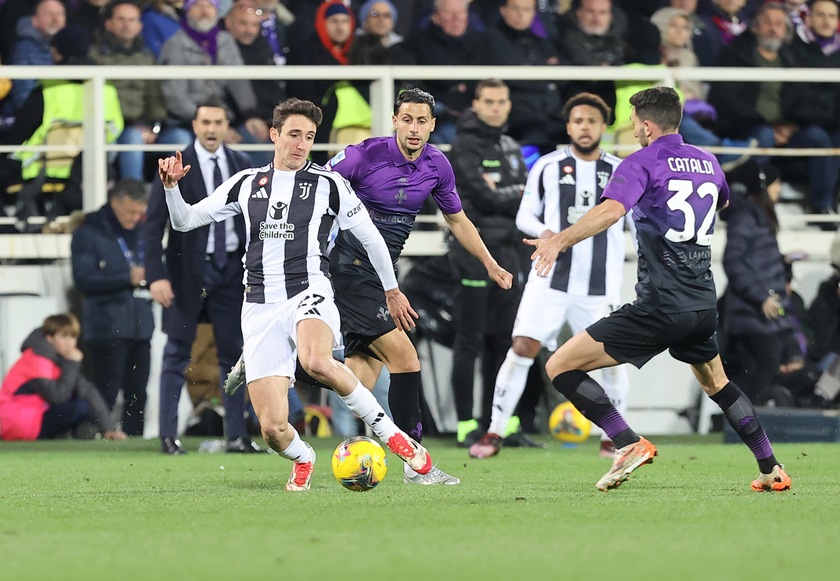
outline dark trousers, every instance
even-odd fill
[[[729,340],[730,366],[732,378],[755,405],[761,405],[766,402],[770,388],[779,372],[781,360],[778,335],[774,333],[758,333],[732,336]]]
[[[176,324],[192,329],[192,340],[175,339],[171,333],[164,350],[160,387],[160,437],[177,437],[178,403],[186,379],[185,372],[190,360],[192,344],[195,336],[195,328],[199,322],[210,322],[213,327],[219,362],[221,385],[239,356],[243,345],[241,330],[241,309],[243,298],[241,282],[242,266],[235,258],[230,258],[222,271],[216,270],[211,261],[206,261],[203,278],[203,293],[199,315],[191,320],[183,313],[179,312],[175,302],[167,310],[175,310],[165,314],[169,328]],[[245,410],[245,389],[240,389],[232,396],[227,396],[222,388],[222,400],[225,411],[226,436],[231,439],[247,436],[244,414]]]
[[[454,301],[454,318],[455,338],[453,349],[452,385],[458,421],[465,421],[473,418],[473,397],[475,361],[478,356],[482,356],[482,373],[483,385],[480,418],[489,419],[496,376],[508,350],[511,346],[511,333],[521,294],[521,286],[514,280],[514,288],[505,291],[487,277],[486,271],[479,261],[453,242],[450,256],[456,281]],[[492,253],[501,265],[516,276],[518,263],[516,252],[513,248],[494,249]]]
[[[128,436],[142,436],[145,404],[150,365],[150,340],[132,340],[114,339],[112,340],[90,340],[86,342],[91,365],[94,383],[112,411],[119,392],[123,390],[124,402],[122,417],[122,429]]]
[[[83,400],[72,399],[63,403],[50,406],[43,416],[42,423],[42,427],[38,437],[40,439],[45,439],[52,438],[59,434],[72,428],[84,421],[88,420],[90,408],[88,404]]]

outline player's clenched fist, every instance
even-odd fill
[[[183,166],[182,155],[180,151],[176,151],[175,156],[171,156],[164,159],[159,160],[159,175],[164,187],[171,188],[175,187],[180,179],[184,177],[191,169],[191,165]]]

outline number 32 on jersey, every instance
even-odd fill
[[[696,236],[696,244],[703,246],[711,246],[712,236],[710,232],[714,219],[719,193],[718,187],[713,182],[704,182],[695,190],[701,199],[711,195],[712,202],[699,227],[695,230],[696,219],[695,210],[688,201],[688,197],[695,191],[693,181],[681,179],[673,179],[668,181],[668,190],[676,193],[666,202],[669,210],[683,212],[685,219],[685,228],[681,231],[671,228],[665,234],[665,238],[672,242],[683,242],[691,240]]]

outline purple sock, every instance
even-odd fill
[[[757,416],[757,412],[747,396],[740,389],[736,384],[730,382],[719,392],[710,397],[721,407],[728,422],[753,453],[763,474],[769,474],[777,463],[771,444]]]
[[[639,441],[640,437],[630,428],[622,416],[618,412],[601,386],[584,372],[579,370],[572,370],[558,375],[552,381],[555,388],[562,394],[588,419],[602,429],[613,442],[614,446],[618,449]]]

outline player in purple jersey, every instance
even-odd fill
[[[752,403],[724,373],[715,338],[717,317],[715,285],[710,270],[712,236],[716,210],[728,205],[729,191],[720,166],[711,154],[684,143],[677,132],[683,112],[675,90],[658,86],[638,93],[631,98],[635,135],[643,149],[627,157],[617,169],[603,193],[601,203],[572,226],[549,239],[525,240],[536,249],[532,255],[538,275],[546,275],[561,251],[608,228],[632,209],[638,237],[638,270],[637,299],[590,326],[561,346],[545,365],[554,386],[613,440],[616,450],[612,468],[595,485],[604,491],[619,486],[637,467],[651,462],[658,453],[654,445],[634,432],[612,404],[601,386],[588,375],[589,371],[629,362],[639,367],[667,348],[673,357],[690,364],[704,391],[721,407],[729,423],[756,456],[761,474],[752,483],[753,491],[789,490],[792,483],[777,460]]]
[[[479,259],[487,270],[489,278],[505,289],[511,288],[512,275],[502,268],[490,254],[473,224],[464,213],[456,190],[453,170],[445,156],[427,142],[434,127],[434,98],[423,90],[411,89],[401,93],[395,102],[393,121],[396,135],[391,137],[375,137],[345,149],[328,162],[327,167],[347,178],[388,245],[395,268],[405,241],[426,198],[431,195],[441,208],[449,228],[464,248]],[[390,372],[389,404],[395,423],[419,441],[422,437],[420,409],[420,363],[412,342],[404,331],[414,326],[412,317],[392,318],[388,310],[382,285],[374,273],[369,259],[354,236],[340,231],[330,258],[330,268],[345,339],[346,363],[365,386],[372,389],[384,364]],[[423,484],[456,484],[460,481],[437,468],[425,475],[417,475],[409,467],[404,474],[404,482]]]

